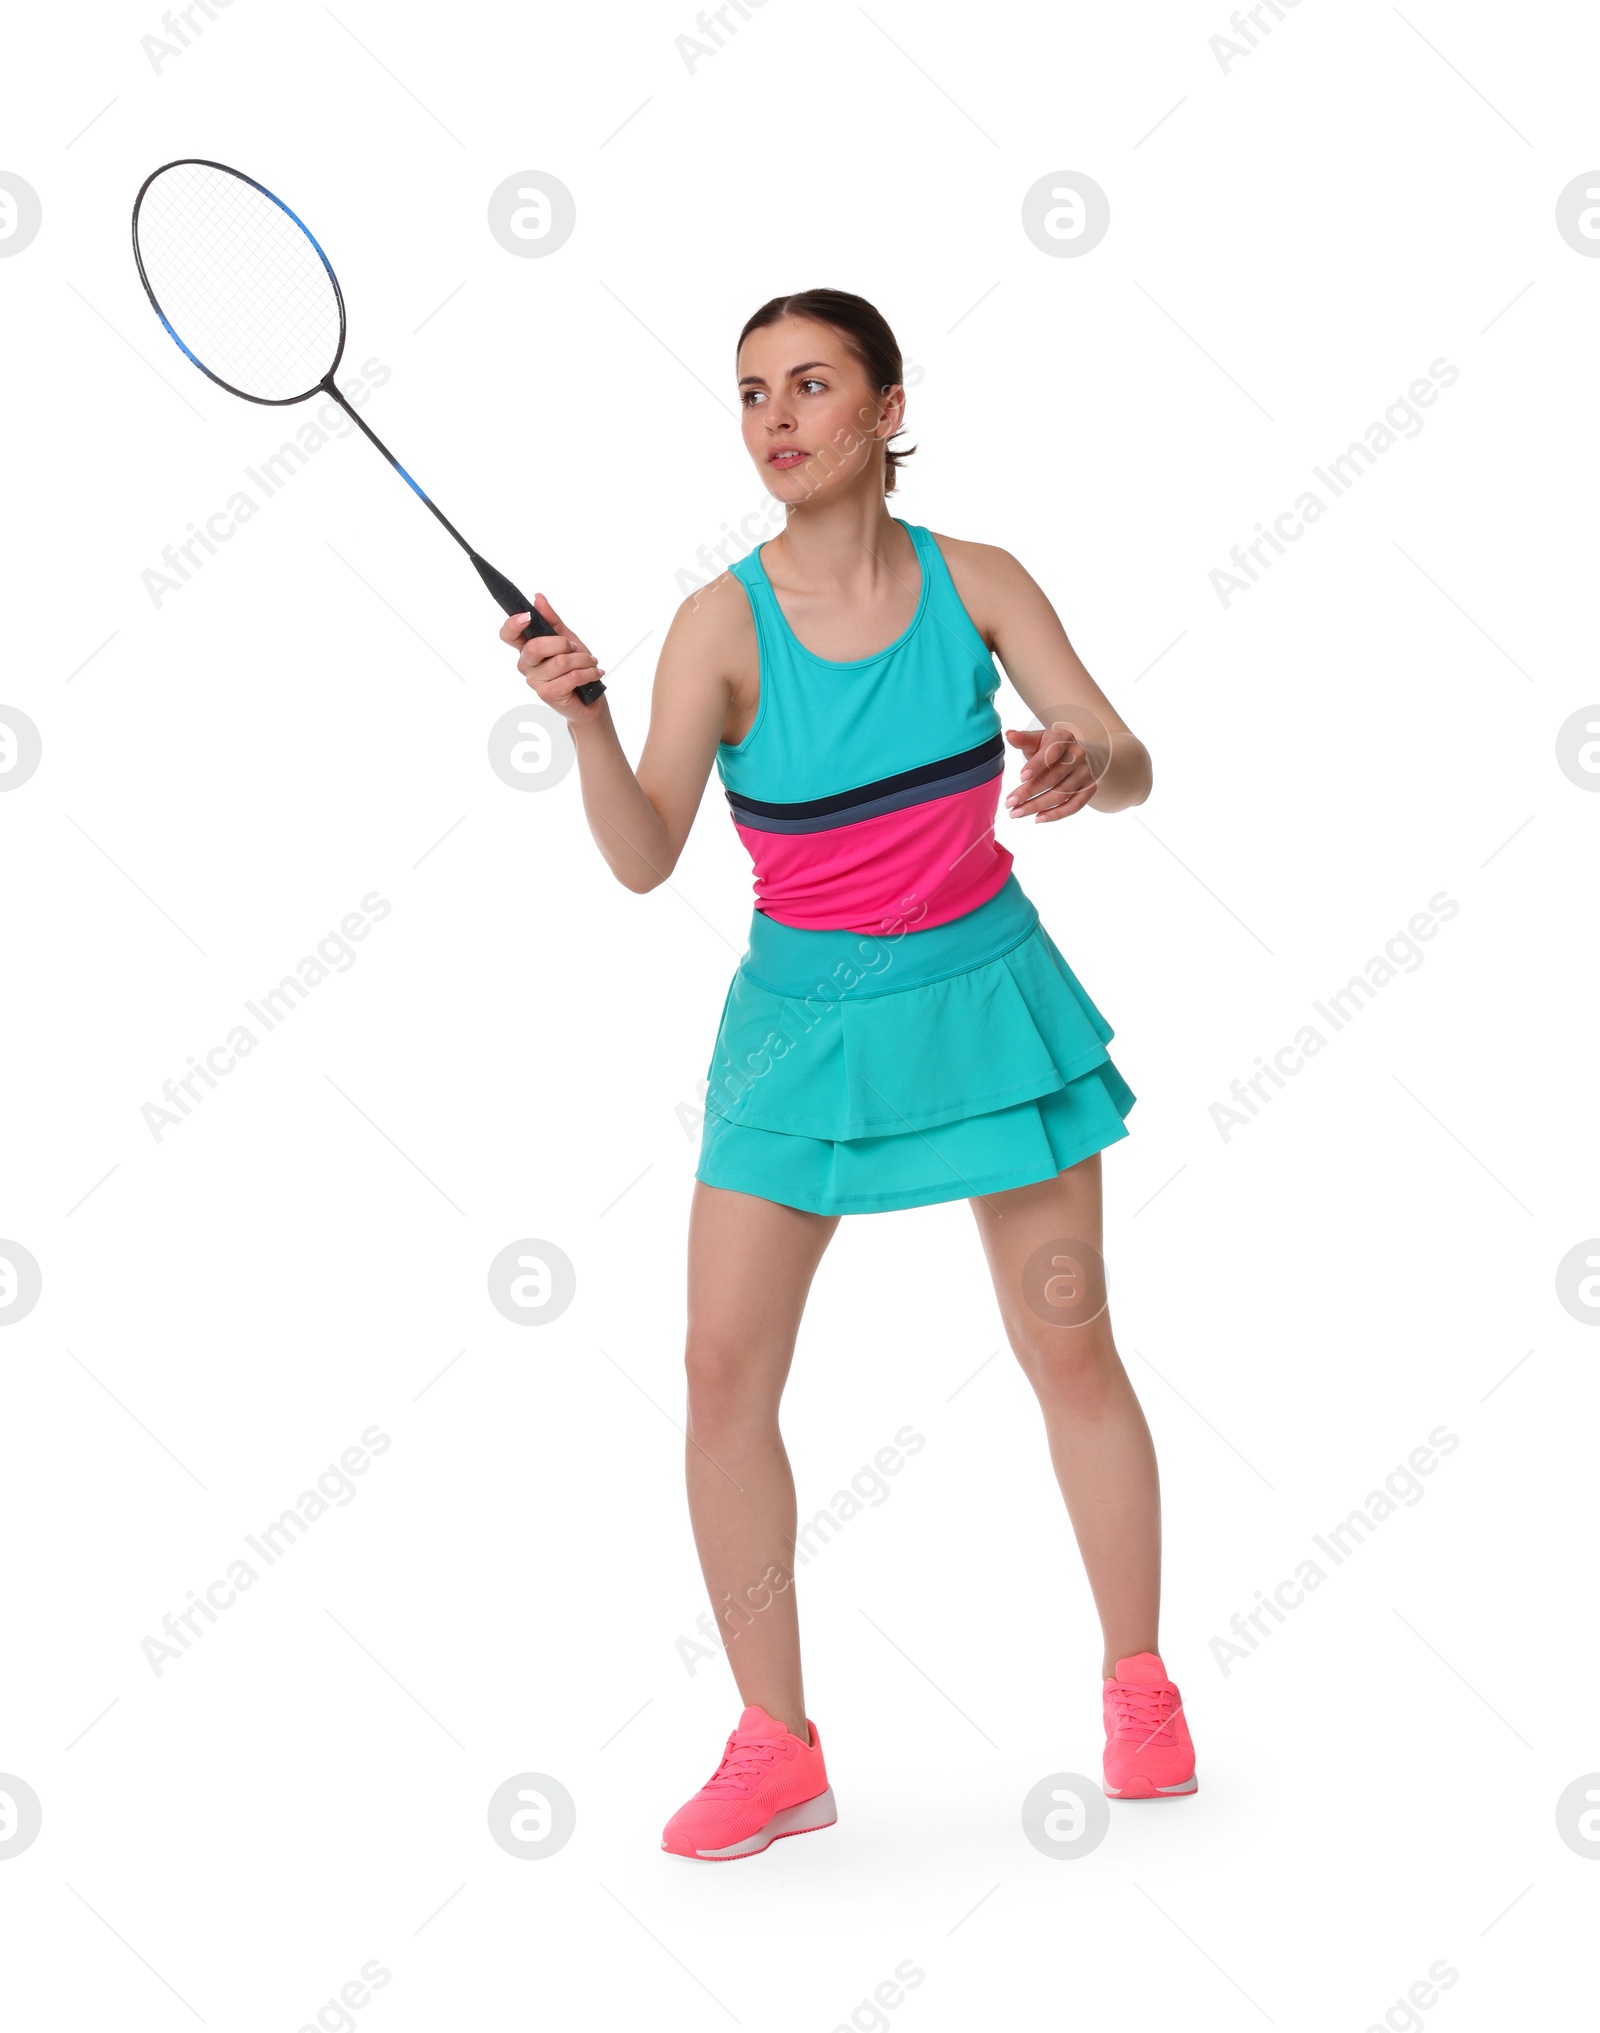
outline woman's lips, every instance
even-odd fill
[[[781,468],[788,468],[804,462],[809,455],[802,451],[786,449],[769,454],[768,463]]]

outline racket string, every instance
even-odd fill
[[[337,293],[327,264],[306,230],[275,199],[231,171],[187,161],[162,172],[143,193],[138,224],[139,249],[150,286],[170,327],[189,353],[215,375],[242,392],[268,401],[308,394],[326,374],[338,349],[341,321]]]

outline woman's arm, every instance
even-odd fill
[[[1080,660],[1047,596],[1016,558],[999,547],[937,538],[964,606],[1020,696],[1045,726],[1041,730],[1007,730],[1007,738],[1026,753],[1021,785],[1008,801],[1012,809],[1048,820],[1065,816],[1091,802],[1102,811],[1114,811],[1143,802],[1152,787],[1152,764],[1144,744],[1134,735]]]
[[[588,706],[573,695],[597,671],[593,656],[540,595],[537,604],[557,633],[520,643],[525,615],[508,619],[500,636],[519,651],[518,666],[537,695],[567,720],[577,755],[584,808],[594,840],[618,881],[635,893],[646,893],[671,876],[699,807],[729,711],[740,654],[755,655],[754,627],[743,592],[735,603],[720,580],[684,601],[673,618],[655,670],[649,730],[637,770],[630,766],[611,717],[607,694]]]

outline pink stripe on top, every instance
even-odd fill
[[[820,832],[774,833],[734,823],[755,864],[755,904],[765,915],[796,928],[882,933],[899,924],[920,929],[947,922],[988,901],[1005,883],[1015,857],[993,837],[1001,784],[999,774],[966,790]]]

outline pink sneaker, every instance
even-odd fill
[[[809,1744],[802,1742],[758,1705],[745,1706],[714,1776],[670,1819],[663,1834],[662,1849],[699,1860],[729,1860],[762,1852],[776,1839],[833,1825],[837,1817],[816,1726],[808,1720]]]
[[[1104,1790],[1109,1797],[1150,1798],[1190,1794],[1197,1790],[1194,1753],[1177,1686],[1168,1677],[1159,1655],[1145,1652],[1116,1661],[1116,1677],[1103,1682],[1103,1711],[1107,1742],[1104,1757]]]

